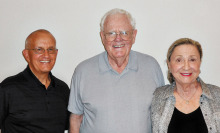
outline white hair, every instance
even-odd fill
[[[114,9],[113,9],[109,11],[106,13],[105,14],[102,18],[100,24],[100,30],[103,31],[104,31],[104,24],[107,17],[111,15],[119,14],[123,14],[127,16],[127,17],[130,21],[130,23],[133,29],[135,29],[136,24],[135,20],[131,15],[130,13],[125,10],[116,8]]]

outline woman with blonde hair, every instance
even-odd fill
[[[203,54],[202,49],[200,43],[189,38],[182,38],[177,40],[172,44],[168,50],[167,57],[168,75],[168,79],[171,84],[167,85],[157,88],[154,93],[154,97],[152,101],[151,109],[152,129],[153,133],[165,133],[163,132],[172,133],[215,133],[220,132],[220,88],[216,86],[209,84],[204,83],[199,76],[200,72],[200,67],[202,59]]]

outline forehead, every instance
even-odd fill
[[[55,39],[54,38],[51,34],[47,33],[37,33],[31,37],[31,45],[35,47],[55,47],[56,45]]]
[[[106,18],[104,25],[104,29],[105,31],[114,30],[131,30],[132,28],[131,24],[128,18],[125,14],[113,14],[115,15],[111,15]]]
[[[175,47],[172,55],[184,55],[182,56],[187,55],[191,55],[200,56],[199,53],[199,52],[196,46],[189,44],[182,44],[184,45],[180,45],[176,47]]]

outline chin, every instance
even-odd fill
[[[194,84],[196,82],[194,81],[182,81],[181,84],[186,84],[184,85],[189,84]]]
[[[53,69],[51,67],[47,68],[44,68],[40,70],[40,71],[44,73],[48,73]]]
[[[126,55],[126,53],[124,52],[119,52],[115,54],[114,57],[118,58],[123,57],[127,56]]]

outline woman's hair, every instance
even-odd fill
[[[131,25],[134,30],[135,28],[136,23],[134,18],[132,17],[130,13],[125,10],[116,8],[114,9],[113,9],[109,11],[106,13],[105,14],[102,18],[100,24],[100,30],[103,31],[104,31],[104,25],[105,21],[108,16],[118,14],[122,14],[126,15],[129,20]]]
[[[197,48],[200,55],[200,60],[202,60],[203,53],[202,48],[199,42],[196,41],[189,38],[181,38],[179,39],[174,42],[173,43],[169,48],[167,54],[167,65],[168,67],[168,62],[170,62],[170,59],[174,50],[177,46],[184,45],[192,45],[196,47]],[[167,78],[171,84],[172,83],[173,83],[175,79],[174,78],[171,72],[168,70]]]

